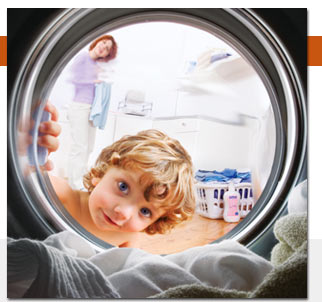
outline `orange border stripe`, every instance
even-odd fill
[[[7,37],[5,36],[0,36],[0,66],[7,66]]]
[[[308,36],[308,66],[322,66],[322,36]]]
[[[308,54],[307,65],[310,66],[322,66],[322,36],[308,36],[307,39]],[[7,66],[7,37],[5,36],[0,36],[0,66]]]

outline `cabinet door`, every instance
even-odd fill
[[[179,119],[159,120],[155,120],[153,123],[153,128],[157,129],[164,132],[171,137],[178,140],[191,156],[193,161],[195,157],[196,144],[198,139],[199,129],[199,120],[195,119],[187,118],[177,118]]]
[[[150,129],[152,128],[152,120],[150,119],[134,116],[127,116],[125,115],[121,116],[121,115],[116,117],[115,126],[114,141],[118,140],[119,139],[125,135],[133,135],[139,132],[140,131]]]

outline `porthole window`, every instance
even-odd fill
[[[203,229],[201,233],[193,235],[199,239],[204,238],[203,244],[219,241],[225,238],[234,238],[244,243],[254,241],[268,225],[273,222],[285,206],[285,199],[290,189],[294,186],[305,163],[306,131],[305,93],[296,68],[287,50],[269,25],[252,10],[232,9],[72,9],[60,11],[35,39],[17,73],[10,94],[8,134],[10,154],[10,169],[26,207],[32,212],[39,226],[40,236],[67,229],[81,235],[98,249],[107,248],[115,244],[97,232],[79,222],[61,202],[49,173],[71,184],[71,171],[75,174],[80,165],[71,166],[71,110],[75,94],[72,67],[79,54],[88,51],[92,41],[103,35],[112,35],[119,46],[117,56],[109,62],[97,61],[98,83],[106,83],[109,90],[108,110],[104,129],[95,129],[95,140],[87,159],[82,164],[88,172],[103,148],[115,142],[125,135],[132,135],[142,130],[157,129],[178,140],[191,156],[195,171],[209,172],[218,183],[198,183],[195,193],[200,202],[192,219],[165,235],[148,235],[140,232],[141,247],[148,251],[162,254],[173,253],[202,243],[198,242],[187,247],[188,238],[179,234],[191,235],[190,229]],[[54,170],[48,173],[40,168],[41,155],[37,154],[37,131],[30,149],[35,162],[35,167],[31,169],[27,154],[21,154],[21,134],[28,128],[36,107],[39,113],[33,116],[36,128],[40,122],[47,99],[58,109],[62,130],[59,149],[48,156],[54,164]],[[215,173],[226,170],[235,171],[235,187],[244,201],[238,208],[246,213],[238,223],[228,225],[222,237],[203,231],[219,228],[225,222],[220,216],[224,206],[223,199],[228,187],[222,186]],[[80,172],[75,189],[86,192]],[[239,178],[247,173],[252,180],[245,185]],[[12,203],[10,212],[15,213],[18,203]],[[74,121],[81,123],[81,118],[73,116]],[[169,240],[177,243],[171,246],[166,244]]]

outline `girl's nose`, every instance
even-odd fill
[[[127,221],[132,217],[134,210],[132,206],[130,205],[117,205],[114,209],[116,222],[120,222],[123,223]]]

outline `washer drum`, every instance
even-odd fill
[[[196,27],[214,34],[234,47],[252,64],[265,85],[271,101],[276,125],[276,147],[273,167],[267,183],[260,198],[251,213],[236,227],[222,238],[234,238],[263,254],[263,245],[259,245],[263,240],[277,218],[285,212],[287,198],[291,190],[306,173],[306,146],[307,136],[305,94],[306,66],[306,33],[297,27],[300,19],[306,28],[306,10],[290,10],[207,9],[78,9],[25,11],[34,22],[17,18],[13,27],[8,26],[8,194],[8,236],[19,237],[29,237],[42,239],[54,232],[67,229],[79,233],[99,249],[109,246],[69,220],[69,215],[60,204],[51,186],[47,175],[36,165],[34,173],[26,173],[26,163],[19,151],[19,135],[20,127],[36,105],[43,108],[55,80],[71,58],[83,47],[100,34],[128,25],[144,22],[163,21],[176,22]],[[8,10],[8,20],[14,14],[15,10]],[[40,120],[39,115],[35,120],[38,127]],[[291,38],[296,36],[296,42]]]

